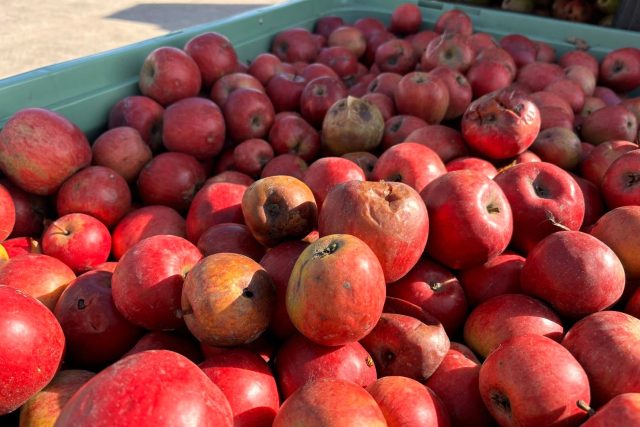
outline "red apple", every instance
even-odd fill
[[[14,113],[0,131],[0,171],[23,190],[40,195],[52,195],[57,191],[64,181],[80,169],[91,163],[91,148],[85,136],[79,128],[64,117],[52,111],[38,108],[27,108]]]
[[[5,210],[0,216],[1,220],[4,224],[4,232],[0,232],[6,234],[8,229],[13,228],[9,237],[40,236],[43,230],[45,217],[49,215],[50,207],[49,199],[44,196],[40,196],[23,190],[18,187],[5,178],[1,178],[0,183],[6,192],[0,190],[0,210]],[[15,213],[12,227],[8,227],[12,221],[11,210],[11,206],[13,206]],[[5,198],[7,194],[11,197],[8,199]]]
[[[607,206],[611,209],[622,206],[635,206],[640,205],[640,150],[636,149],[623,154],[611,163],[604,175],[600,187],[605,199]]]
[[[595,412],[587,405],[587,411],[589,415],[589,419],[581,426],[585,427],[605,427],[612,424],[619,425],[634,425],[640,423],[640,393],[623,393],[613,398]]]
[[[513,73],[503,62],[488,60],[474,62],[467,72],[466,77],[472,89],[474,99],[501,89],[508,87],[513,82]]]
[[[427,426],[446,427],[450,426],[449,415],[444,404],[432,390],[415,380],[401,376],[386,376],[366,387],[367,392],[372,395],[380,407],[388,424],[409,427]]]
[[[416,116],[424,120],[429,124],[436,124],[442,121],[446,114],[449,103],[449,95],[447,87],[443,81],[436,77],[423,72],[411,72],[403,77],[398,84],[394,97],[397,109],[402,114],[408,114]]]
[[[169,330],[181,327],[184,323],[180,309],[180,301],[184,278],[187,273],[202,257],[201,252],[190,242],[180,237],[168,235],[157,235],[142,240],[130,248],[120,260],[113,273],[112,282],[113,300],[119,312],[129,321],[150,330]]]
[[[152,151],[142,138],[139,133],[134,127],[122,126],[113,128],[103,133],[97,138],[92,146],[93,159],[91,164],[108,167],[119,174],[129,183],[135,182],[140,172],[146,163],[152,159]]]
[[[226,170],[215,175],[205,181],[205,185],[210,183],[219,182],[225,182],[239,184],[247,186],[252,184],[255,180],[253,178],[245,174],[238,171]]]
[[[184,98],[197,96],[200,91],[202,83],[201,73],[197,63],[185,51],[175,47],[163,46],[154,50],[146,56],[140,70],[139,77],[139,87],[142,94],[151,98],[164,106]]]
[[[433,39],[428,45],[420,60],[420,64],[423,71],[429,71],[439,66],[441,66],[463,73],[471,66],[474,58],[474,52],[467,42],[467,37],[454,33],[445,33]]]
[[[49,383],[57,372],[62,361],[65,343],[63,331],[53,315],[44,305],[22,292],[9,286],[0,286],[0,299],[2,307],[0,311],[0,322],[2,326],[3,344],[0,350],[0,414],[4,415],[14,411]]]
[[[206,174],[201,164],[192,156],[183,153],[167,152],[155,156],[143,169],[138,177],[137,186],[140,197],[145,205],[161,205],[170,207],[180,212],[185,212],[189,207],[192,200],[206,179]]]
[[[604,57],[600,63],[599,76],[600,81],[606,86],[618,92],[628,92],[640,86],[640,50],[635,47],[624,47],[609,51]]]
[[[558,61],[559,65],[564,68],[568,67],[572,65],[580,65],[585,67],[589,69],[597,80],[599,72],[599,67],[598,60],[591,54],[587,51],[581,50],[569,50],[560,57]]]
[[[536,61],[549,63],[556,62],[556,51],[554,47],[550,44],[545,42],[539,41],[534,41],[536,48]]]
[[[584,198],[578,185],[568,172],[550,163],[544,162],[528,162],[514,165],[503,170],[493,179],[502,189],[507,198],[513,213],[513,237],[510,245],[527,253],[541,240],[550,234],[562,230],[579,230],[584,218]]]
[[[402,78],[402,75],[394,72],[381,72],[371,81],[368,87],[368,92],[373,93],[381,93],[386,95],[392,99],[394,99],[394,95],[399,82]]]
[[[469,305],[473,307],[493,297],[500,295],[522,293],[520,283],[521,271],[525,262],[525,258],[514,253],[508,253],[506,252],[490,260],[484,264],[472,267],[464,270],[460,273],[459,278]]]
[[[551,127],[540,131],[530,148],[531,151],[539,156],[542,161],[548,162],[567,170],[574,170],[579,164],[582,151],[582,147],[580,139],[572,130],[561,127]]]
[[[184,47],[185,52],[194,59],[200,71],[202,78],[202,87],[209,88],[221,77],[235,71],[238,62],[238,58],[235,50],[231,42],[225,35],[215,32],[208,32],[199,34],[187,41]]]
[[[222,108],[227,101],[230,94],[236,90],[243,88],[244,89],[253,89],[261,92],[266,93],[266,90],[262,83],[257,78],[250,74],[237,72],[235,73],[227,74],[219,78],[211,88],[210,97],[217,105],[218,107]]]
[[[510,53],[518,67],[521,67],[525,65],[536,61],[537,51],[536,45],[532,40],[525,36],[520,34],[510,34],[501,38],[499,42],[500,47],[506,50]]]
[[[277,73],[286,71],[287,69],[286,65],[276,56],[270,53],[261,53],[252,60],[247,72],[256,78],[262,85],[266,85],[270,79]]]
[[[198,249],[206,256],[212,255],[218,253],[234,253],[244,255],[252,259],[257,262],[264,256],[266,248],[257,242],[246,225],[233,223],[221,223],[208,228],[200,237],[197,242]]]
[[[429,255],[451,268],[460,269],[484,263],[503,252],[510,242],[514,226],[510,204],[502,190],[495,182],[475,171],[463,170],[448,173],[436,179],[420,193],[427,206],[431,228],[426,250]]]
[[[341,157],[349,160],[353,162],[361,168],[365,174],[366,180],[371,180],[373,170],[377,161],[377,157],[373,154],[368,152],[353,152],[345,154]]]
[[[636,279],[640,278],[640,261],[637,256],[640,246],[640,207],[636,206],[626,206],[613,209],[606,213],[595,223],[590,232],[590,234],[603,242],[614,251],[622,263],[625,270],[625,276],[629,279]]]
[[[66,339],[66,352],[65,361],[74,365],[90,369],[101,369],[117,360],[134,345],[142,333],[141,328],[127,321],[117,310],[113,302],[111,287],[112,273],[104,271],[90,271],[80,276],[69,284],[60,297],[55,307],[54,313],[64,332]]]
[[[300,156],[293,154],[287,153],[276,156],[267,163],[263,169],[261,174],[261,178],[272,176],[283,175],[292,176],[302,181],[304,174],[308,167],[307,163]]]
[[[269,133],[268,139],[276,155],[288,153],[297,155],[307,162],[311,162],[317,158],[321,148],[321,141],[319,133],[304,118],[297,116],[284,116],[276,119]]]
[[[328,38],[331,33],[336,29],[344,25],[345,24],[343,18],[339,16],[322,16],[317,19],[315,23],[314,32]]]
[[[30,237],[18,237],[14,238],[8,239],[1,243],[2,246],[6,255],[3,254],[2,261],[6,261],[8,258],[12,258],[24,254],[41,254],[41,241]]]
[[[311,33],[306,28],[290,28],[281,31],[274,37],[271,46],[271,52],[283,61],[291,63],[298,61],[307,62],[307,63],[314,62],[318,53],[317,45]]]
[[[458,170],[472,170],[480,173],[491,179],[492,179],[496,176],[498,172],[494,165],[486,160],[476,157],[459,157],[446,164],[446,170],[450,172]]]
[[[319,231],[321,236],[339,233],[351,234],[361,239],[373,250],[381,264],[387,284],[402,277],[417,263],[425,247],[429,230],[429,221],[426,208],[418,193],[409,186],[399,182],[370,182],[350,181],[335,186],[328,194],[324,202],[318,219]]]
[[[564,69],[558,65],[553,63],[537,62],[532,62],[523,66],[518,70],[516,82],[527,88],[531,92],[536,92],[541,91],[554,82],[563,78],[564,76]]]
[[[438,77],[442,79],[446,85],[449,93],[449,104],[444,119],[448,120],[457,118],[463,115],[471,102],[472,98],[472,88],[469,82],[462,73],[446,67],[440,66],[431,70],[430,74]]]
[[[203,353],[197,340],[191,335],[158,331],[153,332],[149,332],[142,336],[136,343],[122,358],[135,354],[151,350],[168,350],[180,354],[195,363],[200,363],[203,359]]]
[[[119,260],[129,248],[145,238],[157,235],[174,235],[180,237],[186,237],[186,228],[185,219],[176,211],[170,207],[158,205],[151,205],[142,207],[134,210],[129,213],[119,221],[113,230],[112,235],[112,251],[115,259]]]
[[[495,39],[491,34],[483,32],[476,32],[468,36],[468,42],[474,52],[474,58],[482,51],[489,48],[493,48],[497,47],[497,43]]]
[[[164,108],[152,98],[134,95],[123,98],[111,108],[109,115],[108,127],[111,128],[123,126],[128,126],[137,130],[142,138],[149,146],[153,152],[157,152],[162,146],[161,130],[162,126],[162,119]]]
[[[588,375],[594,402],[598,404],[603,404],[619,394],[630,392],[638,392],[640,388],[640,353],[639,349],[640,335],[640,320],[625,313],[614,311],[603,311],[588,316],[576,323],[567,333],[562,342],[563,346],[568,349],[583,367]]]
[[[591,97],[595,89],[596,83],[596,79],[591,70],[585,66],[581,65],[572,65],[564,68],[564,74],[566,78],[574,82],[579,85],[583,92],[585,97]]]
[[[220,389],[194,364],[186,358],[174,352],[163,350],[151,350],[127,357],[106,368],[86,383],[65,405],[56,423],[59,427],[64,427],[78,424],[98,426],[121,426],[133,424],[140,426],[233,426],[233,414],[230,404]]]
[[[416,58],[413,47],[409,41],[402,39],[391,39],[379,45],[375,52],[374,61],[382,72],[391,72],[403,75],[414,69],[418,58]]]
[[[239,171],[251,176],[259,176],[263,168],[274,156],[274,151],[270,143],[260,138],[254,138],[242,142],[233,149],[234,164]],[[272,130],[275,128],[275,124]]]
[[[275,113],[273,105],[268,97],[264,93],[251,89],[237,89],[231,93],[223,107],[223,111],[228,135],[234,140],[239,142],[252,138],[262,138],[266,136],[275,119]]]
[[[386,150],[395,145],[404,141],[411,142],[415,142],[408,139],[409,135],[418,130],[428,126],[427,122],[422,119],[412,115],[399,114],[392,117],[385,121],[382,148]]]
[[[337,184],[353,180],[366,181],[365,174],[359,166],[350,160],[338,157],[324,157],[312,163],[307,170],[303,178],[303,182],[310,188],[313,193],[318,209],[320,209],[329,191]]]
[[[601,86],[597,86],[594,90],[593,96],[600,98],[607,106],[616,105],[621,104],[622,100],[618,94],[611,89],[607,87]]]
[[[473,25],[471,19],[467,13],[458,9],[451,9],[441,14],[435,22],[434,31],[441,34],[447,32],[458,33],[465,36],[471,35],[473,31]]]
[[[397,6],[392,12],[389,26],[389,30],[395,33],[404,34],[408,34],[415,33],[419,30],[422,23],[422,13],[419,7],[412,3],[404,3]]]
[[[426,146],[436,152],[445,164],[455,158],[468,155],[468,150],[459,131],[451,127],[443,125],[429,125],[429,126],[417,129],[408,135],[404,141],[409,142],[416,142]]]
[[[490,413],[501,426],[514,426],[557,425],[577,426],[586,418],[586,414],[575,405],[578,400],[590,401],[589,383],[585,371],[571,354],[561,345],[547,337],[529,334],[514,337],[506,341],[487,357],[480,370],[479,385],[482,398]]]
[[[0,184],[0,243],[9,237],[12,233],[16,220],[16,211],[13,199],[6,187]]]
[[[342,79],[348,79],[353,77],[357,74],[358,68],[358,58],[353,52],[345,47],[339,46],[332,46],[321,49],[317,57],[317,62],[327,65]]]
[[[321,77],[331,77],[339,80],[339,76],[329,66],[320,63],[314,62],[315,63],[307,64],[300,75],[308,82],[316,78]]]
[[[42,237],[42,247],[43,253],[61,260],[77,274],[90,270],[95,266],[106,261],[111,251],[111,243],[112,239],[108,228],[101,222],[92,216],[80,213],[64,215],[49,224]]]
[[[638,127],[636,118],[634,114],[626,108],[620,105],[607,106],[593,112],[584,119],[581,130],[581,135],[583,140],[597,145],[603,142],[615,140],[635,141],[637,137]]]
[[[270,99],[276,112],[287,111],[294,111],[298,110],[300,96],[307,82],[305,78],[299,75],[288,73],[278,73],[271,78],[266,86],[266,93]]]
[[[386,95],[382,93],[376,93],[366,92],[361,98],[366,101],[367,101],[376,106],[382,115],[384,121],[387,122],[396,113],[395,109],[395,105],[393,99]]]
[[[330,77],[319,77],[308,82],[303,91],[300,98],[300,110],[302,117],[315,127],[319,128],[322,124],[326,113],[335,102],[347,96],[348,92],[345,85],[341,80]]]

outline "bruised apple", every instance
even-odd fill
[[[376,106],[364,100],[349,96],[338,101],[331,106],[327,112],[322,125],[322,144],[328,150],[338,155],[356,151],[369,151],[374,149],[381,143],[384,130],[384,121],[380,112]]]

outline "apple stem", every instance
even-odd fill
[[[591,407],[583,400],[578,400],[576,403],[579,408],[584,411],[590,416],[592,416],[595,414],[595,410]]]
[[[67,230],[58,225],[55,221],[50,224],[53,226],[62,234],[66,236],[70,235],[70,234],[69,230]]]

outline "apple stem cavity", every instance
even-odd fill
[[[490,391],[490,398],[494,405],[498,407],[502,411],[509,414],[511,413],[511,409],[510,402],[507,396],[500,392],[496,391]]]
[[[640,174],[638,173],[630,173],[627,175],[627,179],[626,186],[628,187],[632,187],[639,184],[640,182]]]
[[[253,298],[254,294],[249,288],[245,288],[244,290],[243,288],[242,296],[246,298]]]
[[[79,310],[84,310],[87,306],[84,299],[78,299],[77,304],[78,311]]]
[[[576,403],[577,406],[582,410],[586,412],[587,412],[588,416],[592,416],[596,413],[594,409],[587,404],[584,400],[578,400]]]

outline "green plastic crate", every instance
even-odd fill
[[[0,80],[0,127],[17,110],[28,107],[43,107],[59,112],[76,124],[92,139],[105,129],[109,110],[120,98],[138,93],[137,83],[139,70],[146,55],[155,48],[166,45],[181,47],[192,37],[203,32],[216,31],[229,37],[242,60],[249,61],[258,54],[269,50],[273,35],[286,28],[301,27],[312,29],[315,21],[321,16],[336,15],[350,23],[363,16],[377,17],[387,24],[394,8],[407,1],[395,0],[294,0],[262,8],[210,23],[191,27],[162,36],[83,58],[41,68],[16,76]],[[466,11],[473,20],[475,30],[490,33],[499,38],[507,34],[518,33],[552,44],[560,54],[575,47],[569,40],[581,39],[591,47],[590,52],[600,58],[608,51],[625,46],[640,46],[640,34],[623,30],[604,28],[469,6],[423,0],[415,2],[422,8],[425,28],[431,28],[441,13],[455,8]]]

